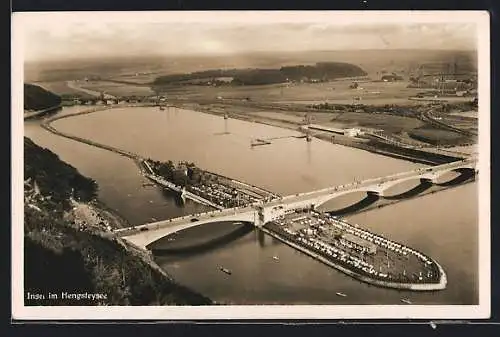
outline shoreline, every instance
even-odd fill
[[[319,133],[311,134],[312,137],[334,144],[363,150],[371,153],[422,164],[433,165],[454,160],[447,160],[444,158],[457,160],[462,159],[456,153],[457,157],[452,157],[452,153],[448,156],[442,155],[424,150],[420,150],[422,156],[414,155],[412,156],[382,148],[382,146],[390,146],[401,151],[408,150],[405,148],[396,146],[382,142],[377,146],[372,146],[362,143],[358,143],[351,141],[340,141],[336,138],[333,142],[331,136],[324,133]],[[286,120],[255,115],[247,115],[238,112],[229,114],[229,118],[248,122],[261,124],[289,130],[300,132],[300,124]],[[172,106],[179,109],[190,110],[202,113],[210,114],[216,116],[225,116],[228,112],[215,110],[207,107],[203,107],[201,104],[188,102],[186,103],[172,103]],[[442,159],[439,161],[425,158],[424,153],[430,156],[436,157]]]

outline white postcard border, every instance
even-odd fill
[[[12,23],[12,170],[12,318],[22,320],[124,320],[187,320],[302,319],[464,319],[488,318],[490,314],[490,241],[490,65],[489,13],[485,11],[388,11],[352,12],[316,11],[260,12],[246,11],[240,12],[103,12],[14,13]],[[102,307],[24,306],[24,276],[23,263],[24,257],[23,222],[24,218],[23,191],[23,98],[24,28],[30,25],[43,24],[62,24],[65,20],[70,21],[76,19],[91,22],[125,22],[129,23],[171,21],[193,21],[206,23],[235,22],[245,23],[272,22],[335,22],[339,24],[412,22],[417,23],[431,22],[436,23],[469,22],[477,25],[478,44],[479,138],[479,162],[480,174],[478,179],[479,193],[479,305],[464,306],[460,305],[311,305],[205,306],[186,306]]]

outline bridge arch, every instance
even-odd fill
[[[316,198],[311,198],[308,202],[310,206],[320,210],[324,204],[339,197],[349,194],[358,192],[362,192],[366,193],[366,197],[356,203],[334,211],[341,212],[347,211],[351,208],[359,209],[367,206],[377,201],[376,197],[390,199],[401,199],[411,197],[420,194],[434,185],[443,186],[458,184],[467,180],[474,176],[476,172],[475,168],[465,165],[461,167],[435,171],[430,171],[426,168],[420,169],[422,174],[403,177],[399,179],[395,179],[385,182],[383,180],[375,184],[366,186],[362,186],[358,188],[355,187],[349,190],[339,191],[332,189],[330,193],[326,193]],[[419,181],[419,184],[404,192],[394,195],[388,195],[387,193],[390,188],[411,180]],[[451,172],[460,172],[459,176],[448,181],[441,183],[438,180]],[[307,202],[303,201],[304,206],[307,206]]]
[[[227,222],[255,222],[255,213],[252,209],[252,211],[237,213],[232,213],[220,216],[215,216],[216,212],[208,212],[214,216],[206,216],[197,218],[196,215],[158,222],[153,224],[144,225],[137,228],[131,233],[127,233],[121,236],[128,241],[142,248],[147,248],[151,243],[155,242],[164,237],[185,229],[196,227],[202,225],[208,225],[212,223]]]
[[[440,186],[450,186],[459,184],[464,182],[475,177],[477,173],[475,169],[476,168],[466,167],[462,167],[464,168],[459,168],[452,170],[447,171],[440,175],[436,177],[433,181],[434,184]],[[443,176],[450,173],[451,172],[455,172],[459,174],[459,175],[445,181],[440,181]]]
[[[369,192],[364,192],[362,198],[357,198],[353,201],[351,200],[346,203],[344,202],[339,208],[339,205],[332,204],[330,203],[338,198],[333,198],[326,202],[320,205],[315,207],[317,211],[329,213],[333,215],[342,215],[355,212],[365,208],[375,203],[380,200],[380,196],[376,193],[368,191]]]

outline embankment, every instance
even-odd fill
[[[59,136],[74,140],[85,144],[106,150],[110,151],[129,158],[135,160],[139,159],[139,156],[131,152],[130,152],[104,144],[98,143],[88,139],[65,133],[54,128],[51,124],[55,121],[71,117],[88,114],[109,109],[122,107],[124,106],[104,106],[102,107],[94,108],[73,114],[53,117],[46,120],[40,125],[48,131]]]

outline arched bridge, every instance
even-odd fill
[[[342,195],[359,191],[376,194],[383,197],[385,192],[393,186],[409,180],[419,179],[431,183],[436,183],[444,175],[451,171],[469,171],[474,175],[478,172],[476,158],[469,158],[464,160],[426,168],[420,168],[415,170],[382,177],[353,182],[348,184],[336,186],[310,192],[301,193],[294,195],[256,202],[246,206],[213,211],[172,219],[116,230],[116,234],[139,246],[146,248],[150,244],[170,234],[189,228],[216,222],[232,221],[251,222],[258,226],[262,226],[267,222],[272,221],[288,212],[306,208],[315,208],[334,198]]]
[[[328,201],[341,195],[360,191],[370,193],[374,193],[383,197],[385,192],[394,186],[406,181],[418,179],[434,183],[438,182],[440,178],[451,171],[467,170],[474,174],[478,173],[476,158],[470,158],[464,160],[426,168],[420,168],[412,171],[400,173],[388,176],[352,182],[348,184],[331,187],[315,191],[302,193],[284,197],[278,200],[274,200],[266,204],[266,206],[286,205],[287,209],[296,209],[313,206],[316,207]]]
[[[238,221],[256,223],[256,205],[213,211],[160,221],[132,227],[115,230],[115,233],[138,246],[145,248],[150,244],[166,236],[185,229],[210,223],[227,221],[236,222]]]

